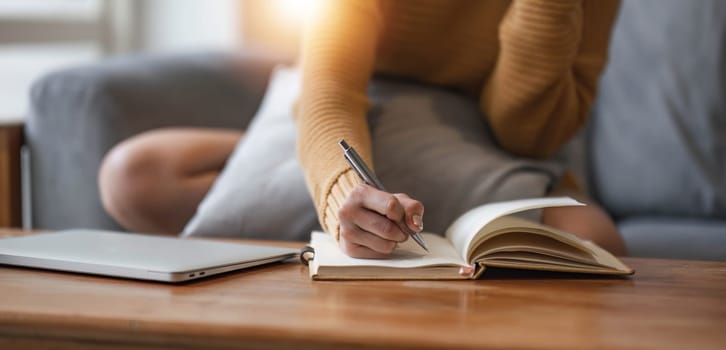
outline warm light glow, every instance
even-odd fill
[[[293,21],[301,23],[312,14],[314,10],[319,4],[320,0],[275,0],[279,12],[284,19],[289,21]]]

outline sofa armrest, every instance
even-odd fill
[[[157,57],[130,57],[111,60],[100,63],[66,69],[46,75],[34,84],[31,90],[31,106],[25,129],[26,143],[30,151],[32,227],[44,229],[59,229],[77,227],[116,229],[120,228],[102,209],[97,183],[97,171],[106,152],[121,140],[150,129],[175,126],[186,127],[244,128],[256,111],[265,91],[268,78],[277,60],[253,54],[232,55],[216,54]]]

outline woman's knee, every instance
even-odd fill
[[[627,253],[625,244],[615,224],[605,211],[595,203],[588,199],[583,199],[581,195],[578,199],[585,202],[589,205],[581,207],[561,207],[547,208],[543,210],[543,223],[577,235],[585,239],[590,240],[616,255],[624,255]]]
[[[169,169],[170,165],[153,141],[154,131],[132,137],[116,145],[105,157],[102,163],[99,174],[99,184],[102,203],[107,212],[126,226],[128,221],[134,220],[141,213],[152,213],[159,199],[160,189],[163,184],[173,172]]]
[[[99,181],[102,203],[108,213],[128,229],[147,232],[178,232],[195,211],[198,204],[206,193],[242,135],[240,130],[189,128],[166,128],[149,131],[130,138],[117,145],[108,153],[103,161],[99,174]]]

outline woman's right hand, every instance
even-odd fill
[[[365,184],[358,184],[348,196],[338,211],[338,217],[340,225],[339,245],[343,251],[351,257],[360,258],[388,258],[398,243],[406,241],[409,235],[402,230],[402,226],[406,225],[411,231],[420,232],[423,228],[422,220],[424,209],[423,204],[402,193],[394,194],[382,191]]]

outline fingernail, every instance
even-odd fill
[[[463,276],[471,276],[474,272],[474,268],[470,266],[462,266],[459,270],[459,274]]]
[[[422,231],[423,229],[423,227],[422,216],[417,214],[412,217],[414,225],[418,228],[418,231]]]

